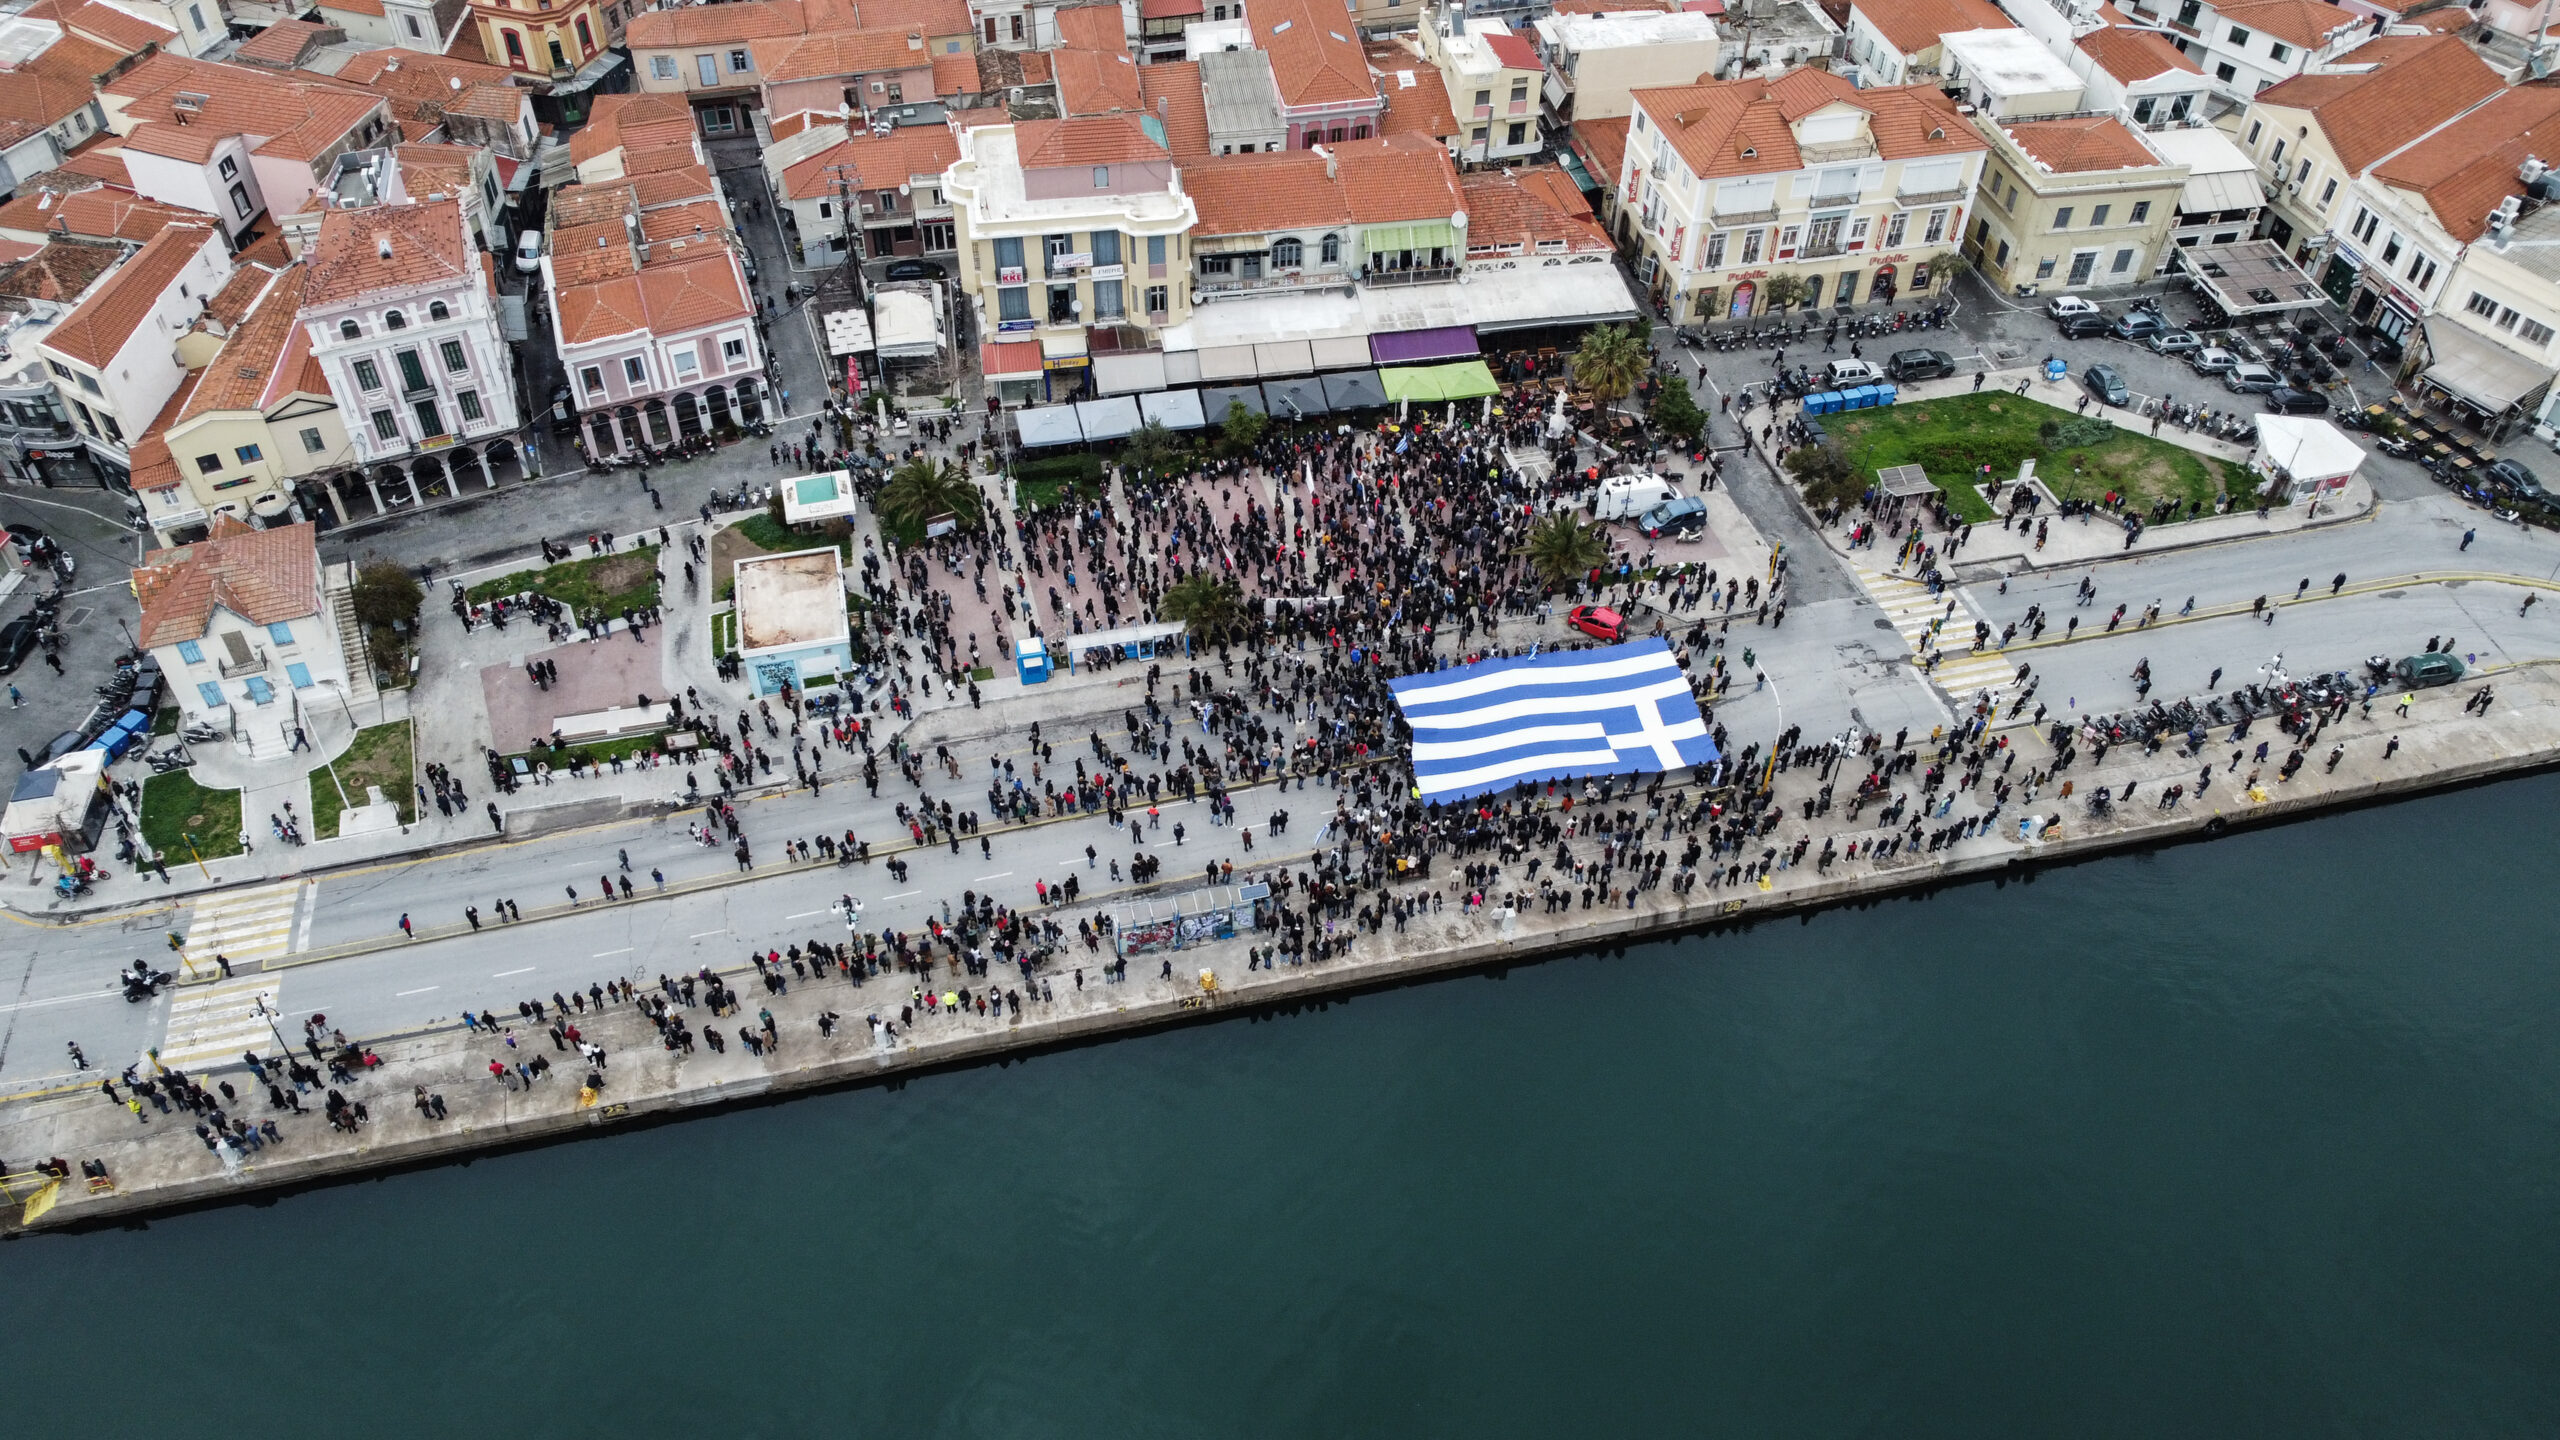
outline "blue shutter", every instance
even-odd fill
[[[310,688],[314,683],[307,665],[298,662],[289,664],[286,668],[290,682],[295,689]]]
[[[271,702],[274,696],[271,684],[262,676],[255,676],[245,680],[245,689],[250,700],[254,703],[263,705]]]
[[[207,709],[221,708],[226,702],[222,688],[217,682],[199,682],[198,686],[200,698]]]
[[[289,624],[285,622],[275,622],[267,626],[268,633],[272,642],[279,645],[290,645],[294,643],[293,637]]]
[[[192,640],[181,642],[177,647],[181,660],[189,665],[202,663],[203,657],[199,643]]]

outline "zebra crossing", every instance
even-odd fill
[[[281,958],[290,952],[306,886],[302,881],[288,881],[209,897],[196,902],[186,936],[187,955],[199,965],[211,965],[218,954],[229,960],[235,969],[254,968],[268,960]]]
[[[185,933],[187,958],[201,971],[219,956],[229,961],[236,976],[204,985],[183,986],[172,994],[165,1035],[156,1053],[164,1065],[191,1069],[236,1059],[245,1049],[271,1053],[278,1044],[267,1014],[279,1005],[282,973],[261,973],[262,964],[290,954],[308,886],[298,880],[212,896],[197,902]]]
[[[1884,572],[1853,559],[1850,566],[1860,584],[1912,650],[1912,662],[1918,667],[1933,650],[1943,654],[1937,666],[1922,672],[1952,698],[1965,702],[1986,691],[1996,698],[2015,683],[2016,662],[1996,650],[1969,654],[1976,615],[1954,590],[1933,595],[1925,585]],[[1957,603],[1951,616],[1948,607],[1951,599]],[[1943,617],[1944,626],[1932,630]]]

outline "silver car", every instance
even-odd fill
[[[2225,388],[2235,393],[2264,393],[2274,389],[2282,383],[2281,378],[2274,370],[2262,364],[2242,363],[2235,366],[2222,377]]]
[[[2207,346],[2193,353],[2188,362],[2193,370],[2201,375],[2211,375],[2227,373],[2239,363],[2238,358],[2232,351],[2219,346]]]

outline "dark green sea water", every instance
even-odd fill
[[[1872,907],[1359,998],[1318,1011],[1182,1031],[239,1207],[0,1249],[13,1412],[86,1435],[1063,1436],[2551,1436],[2560,1416],[2560,981],[2551,916],[2560,779],[2543,778]]]

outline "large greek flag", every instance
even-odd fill
[[[1602,649],[1558,652],[1529,658],[1486,661],[1389,682],[1413,735],[1412,763],[1424,799],[1469,797],[1523,781],[1668,771],[1713,763],[1719,756],[1686,679],[1665,642],[1651,638]]]

